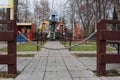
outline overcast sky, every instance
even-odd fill
[[[57,14],[62,16],[62,13],[64,9],[63,5],[65,4],[67,0],[47,0],[49,1],[51,10],[56,11],[57,11]]]
[[[5,5],[7,5],[8,0],[2,0],[4,1],[0,1],[0,6]]]
[[[56,11],[57,11],[57,14],[60,15],[61,14],[62,15],[61,11],[63,10],[63,6],[61,6],[65,4],[67,0],[48,0],[50,8],[53,12]],[[34,1],[36,0],[33,0]],[[40,0],[37,0],[38,1]],[[32,1],[32,3],[33,3],[33,2]],[[31,0],[30,0],[30,1],[31,1]]]
[[[50,8],[53,12],[56,11],[57,11],[57,14],[60,15],[61,13],[61,16],[64,9],[63,5],[69,0],[48,0]],[[6,2],[8,0],[0,0],[0,3]],[[31,1],[31,5],[33,5],[33,1],[34,1],[36,0],[29,0]],[[40,0],[38,0],[35,1],[39,1]],[[33,7],[32,6],[32,8],[33,8]]]

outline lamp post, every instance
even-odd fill
[[[65,35],[66,35],[64,31],[63,34],[64,45],[66,45],[66,39]]]

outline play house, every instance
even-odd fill
[[[16,38],[17,42],[26,42],[27,40],[22,37],[18,32],[19,30],[27,39],[31,40],[35,37],[34,36],[35,31],[34,33],[35,29],[35,24],[33,23],[17,23],[17,37],[16,35],[17,40]]]

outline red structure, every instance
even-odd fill
[[[4,20],[0,20],[0,24],[7,24],[7,26],[8,30],[4,31],[0,31],[0,36],[3,36],[1,37],[0,37],[0,41],[7,41],[8,49],[7,53],[9,54],[6,55],[0,55],[0,64],[7,64],[8,66],[8,73],[11,74],[16,74],[17,73],[17,69],[16,65],[17,67],[16,58],[16,22],[12,20],[10,21]]]
[[[120,31],[116,30],[118,31],[109,30],[111,31],[107,30],[106,25],[109,24],[120,24],[120,21],[114,20],[101,20],[101,21],[97,23],[97,71],[98,75],[106,75],[106,63],[120,63],[120,54],[115,54],[109,53],[111,54],[106,54],[106,45],[107,41],[115,41],[120,40]]]
[[[58,27],[56,28],[56,32],[65,32],[65,27],[63,23],[64,22],[58,22],[55,24],[58,24]]]
[[[73,40],[78,41],[82,39],[83,37],[82,32],[80,28],[80,26],[78,22],[75,22],[75,29],[73,33]]]
[[[25,42],[26,40],[22,37],[21,37],[19,33],[18,35],[18,31],[22,31],[20,32],[29,39],[30,39],[30,40],[34,38],[35,28],[35,24],[33,23],[17,23],[17,42]]]

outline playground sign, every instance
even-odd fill
[[[13,0],[0,0],[0,8],[13,8]]]

